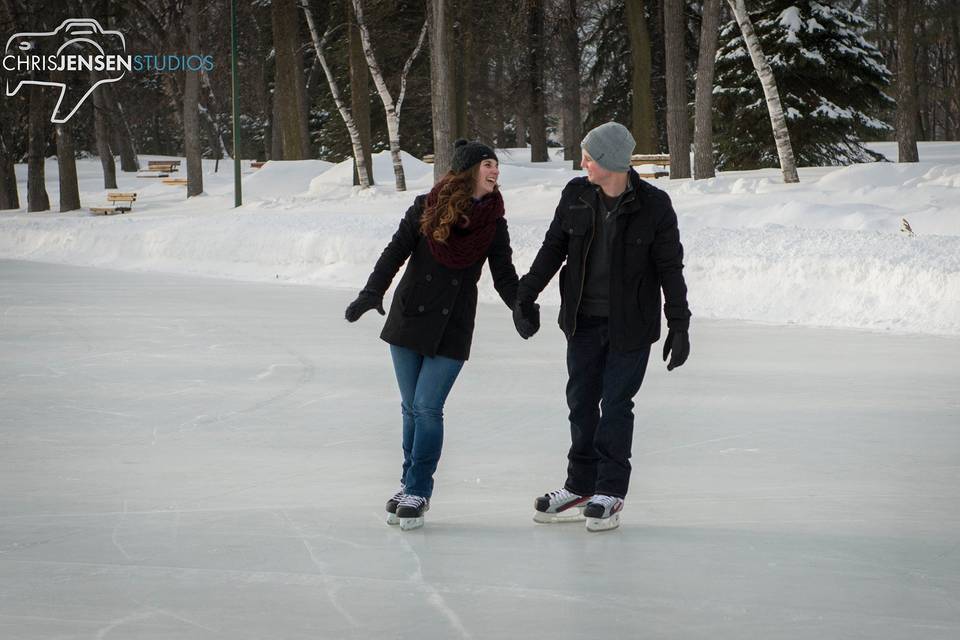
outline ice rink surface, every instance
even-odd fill
[[[386,346],[377,337],[383,320],[373,312],[351,326],[341,318],[352,293],[305,286],[240,282],[0,261],[0,639],[236,639],[419,638],[954,639],[960,636],[960,346],[958,338],[693,320],[689,363],[669,375],[657,356],[637,399],[632,482],[620,530],[592,535],[577,524],[537,525],[531,521],[533,498],[563,483],[567,437],[563,338],[555,324],[556,309],[544,308],[542,332],[526,343],[516,336],[505,307],[481,304],[473,352],[447,404],[444,452],[425,529],[405,533],[383,523],[382,504],[396,488],[400,464],[399,400]]]

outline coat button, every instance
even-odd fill
[[[431,280],[432,282],[432,275],[428,274],[425,277],[426,281],[430,282]]]
[[[452,281],[452,285],[455,286],[457,286],[459,283],[457,279],[453,279]]]
[[[421,304],[418,308],[419,313],[420,312],[423,312],[425,309],[426,308],[422,305]]]
[[[442,314],[444,315],[448,315],[449,311],[447,308],[443,308],[445,309],[442,309]]]
[[[569,234],[573,234],[574,229],[573,228],[569,228],[568,231]]]

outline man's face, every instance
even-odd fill
[[[614,173],[605,169],[598,164],[589,154],[585,149],[582,149],[582,157],[581,166],[587,173],[588,180],[594,184],[600,184],[604,182]]]

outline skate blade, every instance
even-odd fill
[[[424,517],[418,517],[416,518],[399,518],[400,528],[405,531],[416,529],[422,527],[424,524]]]
[[[618,528],[620,524],[620,514],[616,513],[607,518],[586,518],[586,529],[592,532],[605,531]]]
[[[567,511],[556,513],[534,512],[533,520],[538,523],[557,523],[583,521],[582,508],[573,508]]]
[[[386,523],[389,525],[396,525],[400,524],[400,520],[398,516],[394,513],[390,513],[388,512],[386,516]]]

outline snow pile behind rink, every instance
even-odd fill
[[[800,169],[801,184],[784,185],[777,170],[723,173],[711,180],[656,180],[655,185],[669,192],[679,216],[693,316],[767,322],[960,335],[960,143],[921,143],[921,163],[909,165],[887,163]],[[311,161],[268,163],[257,171],[244,167],[244,206],[234,210],[230,166],[214,174],[212,161],[205,161],[205,194],[185,201],[183,190],[120,174],[120,190],[136,190],[139,196],[132,213],[107,217],[91,216],[85,211],[64,213],[0,212],[0,257],[131,270],[145,270],[261,281],[276,281],[359,289],[413,197],[430,189],[433,167],[403,153],[408,192],[396,193],[390,155],[383,151],[374,157],[375,187],[363,192],[352,186],[352,164]],[[502,186],[517,267],[522,275],[535,257],[565,182],[578,175],[557,158],[546,164],[531,164],[526,149],[499,150]],[[105,200],[97,159],[78,161],[83,204],[94,207]],[[57,164],[51,159],[46,166],[50,201],[57,202]],[[487,274],[480,284],[480,300],[500,304]],[[555,281],[540,298],[547,305],[560,303]],[[899,220],[907,218],[917,235],[902,234]],[[25,193],[26,167],[17,165],[22,197]],[[873,146],[894,157],[884,142]]]

